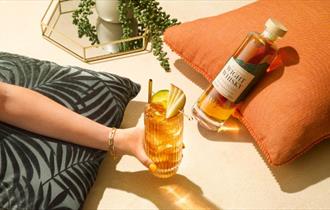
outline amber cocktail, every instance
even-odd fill
[[[144,114],[145,132],[145,149],[147,154],[156,165],[157,169],[153,174],[158,177],[162,178],[166,178],[174,175],[178,168],[182,158],[183,138],[183,113],[179,112],[174,116],[170,118],[166,119],[166,110],[162,105],[150,103],[146,106]]]

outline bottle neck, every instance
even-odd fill
[[[261,36],[270,41],[271,42],[275,42],[278,38],[278,36],[273,34],[273,33],[270,32],[266,30],[264,30],[261,34]]]

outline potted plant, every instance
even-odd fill
[[[125,39],[133,36],[133,29],[131,28],[132,22],[132,17],[136,19],[140,27],[144,30],[148,30],[150,38],[153,53],[160,62],[160,64],[166,71],[170,71],[170,67],[167,54],[163,49],[163,44],[162,35],[166,28],[178,24],[177,19],[171,19],[169,15],[160,7],[159,2],[155,0],[110,0],[112,5],[116,1],[118,1],[117,8],[119,15],[119,22],[121,23],[123,32],[122,38]],[[93,13],[92,9],[97,0],[80,0],[79,6],[73,14],[73,24],[77,25],[78,29],[78,37],[88,37],[92,45],[100,42],[97,35],[96,27],[90,23],[88,17]],[[103,5],[97,5],[97,9],[100,14],[100,7]],[[102,12],[106,11],[103,7]],[[114,11],[113,8],[108,10]]]

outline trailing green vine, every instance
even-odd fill
[[[169,60],[166,53],[163,48],[163,44],[162,35],[166,28],[178,24],[177,19],[171,19],[169,14],[167,14],[156,0],[118,0],[119,4],[118,8],[119,14],[119,19],[122,25],[123,31],[122,40],[133,36],[132,21],[128,16],[129,11],[133,13],[133,17],[137,20],[139,26],[138,30],[148,30],[150,38],[153,54],[160,61],[160,65],[167,71],[170,71]],[[99,41],[96,31],[96,27],[91,24],[88,18],[93,13],[92,8],[95,4],[95,0],[81,0],[77,10],[73,14],[73,24],[78,26],[78,35],[80,38],[86,36],[90,40],[92,45],[100,42]],[[125,45],[123,49],[130,49],[139,43],[137,41]]]
[[[78,26],[78,34],[79,38],[81,38],[85,36],[88,37],[92,45],[93,45],[100,42],[99,41],[96,31],[96,27],[92,25],[91,24],[88,18],[89,16],[93,14],[92,8],[95,4],[95,0],[81,0],[78,6],[77,10],[74,11],[72,16],[73,18],[73,24]]]

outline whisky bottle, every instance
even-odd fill
[[[265,22],[265,29],[262,33],[252,32],[249,33],[243,42],[221,70],[212,83],[200,97],[197,102],[193,107],[192,111],[194,116],[202,126],[210,130],[214,130],[220,132],[223,124],[233,113],[240,103],[263,76],[274,59],[277,53],[277,49],[274,43],[277,39],[283,37],[287,31],[286,27],[274,19],[270,18]]]

